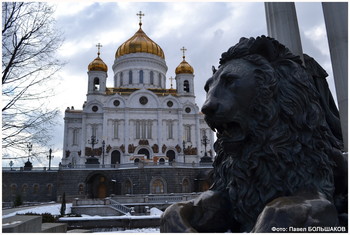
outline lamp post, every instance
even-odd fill
[[[90,165],[90,167],[93,167],[99,164],[100,164],[97,158],[94,157],[94,147],[99,141],[95,138],[97,137],[93,135],[89,141],[88,139],[88,143],[91,144],[92,147],[91,152],[91,157],[87,158],[86,160],[86,164]]]
[[[94,155],[94,146],[96,143],[97,145],[99,141],[95,138],[97,137],[93,135],[91,136],[91,140],[88,140],[88,143],[92,145],[92,151],[91,156],[93,159]]]
[[[208,156],[207,153],[206,149],[209,142],[209,140],[205,134],[204,135],[201,141],[201,143],[204,145],[205,149],[205,153],[203,157],[201,158],[200,163],[211,163],[212,161],[211,157]]]
[[[27,146],[29,154],[28,155],[28,161],[29,163],[30,153],[32,150],[32,145],[33,147],[32,143],[28,143]]]
[[[184,163],[186,163],[185,158],[185,141],[184,139],[182,143],[183,145],[183,151],[184,159]]]
[[[105,148],[105,142],[103,139],[102,144],[102,165],[104,168],[104,162]]]
[[[207,153],[206,148],[209,140],[205,134],[204,135],[202,140],[202,144],[203,144],[205,148],[205,152],[204,157],[207,157]]]
[[[50,155],[52,154],[52,150],[50,147],[49,154],[47,157],[49,160],[49,166],[48,170],[50,170],[51,164],[51,159],[55,156]]]

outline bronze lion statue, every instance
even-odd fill
[[[213,76],[209,78],[205,86],[207,98],[202,108],[207,123],[211,129],[217,133],[217,140],[214,145],[216,156],[213,165],[213,183],[210,189],[191,201],[177,203],[167,208],[162,216],[160,232],[282,232],[309,231],[305,229],[337,227],[343,233],[347,228],[347,157],[342,152],[342,140],[336,138],[325,117],[326,110],[320,103],[320,94],[314,85],[313,78],[298,56],[293,55],[287,48],[272,38],[262,36],[255,38],[244,38],[222,55],[218,69],[213,68]]]

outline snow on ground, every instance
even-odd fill
[[[5,218],[13,216],[17,214],[24,214],[29,212],[38,214],[49,213],[53,215],[60,215],[60,211],[61,205],[62,204],[58,203],[57,204],[41,206],[34,207],[28,208],[23,208],[23,210],[19,210],[2,216],[2,218]],[[67,203],[66,206],[66,214],[72,213],[71,212],[71,208],[72,204],[71,203]]]
[[[17,214],[24,214],[29,212],[38,214],[49,213],[53,215],[60,215],[61,203],[57,204],[41,206],[20,209],[17,211],[2,216],[3,219],[9,217],[13,216]],[[119,218],[117,219],[125,218],[123,219],[144,218],[159,218],[163,212],[156,208],[150,208],[150,216],[134,216],[130,215],[118,216],[96,216],[82,215],[82,217],[63,217],[59,219],[61,220],[78,219],[82,220],[87,219],[91,220],[92,219],[100,220],[103,219],[114,219]],[[111,230],[107,229],[101,229],[101,231],[96,231],[93,233],[160,233],[159,228],[139,228],[128,230],[121,230],[116,228]],[[66,207],[66,214],[71,213],[71,208],[72,204],[67,202]]]

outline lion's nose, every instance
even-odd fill
[[[204,106],[203,104],[201,111],[203,111],[201,112],[208,116],[213,116],[215,113],[217,109],[218,105],[218,103],[214,102],[205,102]]]

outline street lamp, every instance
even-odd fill
[[[92,145],[92,150],[91,157],[90,157],[86,159],[86,164],[91,165],[89,166],[94,167],[94,165],[96,165],[100,164],[97,158],[94,157],[94,149],[95,143],[96,145],[99,141],[95,138],[97,137],[93,135],[92,137],[91,135],[91,140],[88,140],[88,143]]]
[[[29,163],[30,153],[32,151],[32,147],[33,147],[32,143],[28,143],[27,146],[29,154],[28,157],[28,161]]]
[[[49,160],[49,166],[48,170],[50,170],[51,163],[51,159],[55,156],[50,155],[52,154],[52,150],[50,147],[49,154],[47,157]]]
[[[12,172],[12,167],[14,164],[12,160],[11,160],[9,164],[11,169]]]
[[[207,157],[207,153],[206,148],[209,141],[209,140],[205,134],[204,135],[202,141],[203,146],[204,144],[205,150],[205,155],[203,156]]]
[[[97,137],[93,135],[91,136],[91,140],[88,140],[88,143],[92,145],[92,154],[91,152],[92,156],[91,156],[93,159],[94,155],[94,146],[96,143],[97,145],[99,141],[95,138]]]

